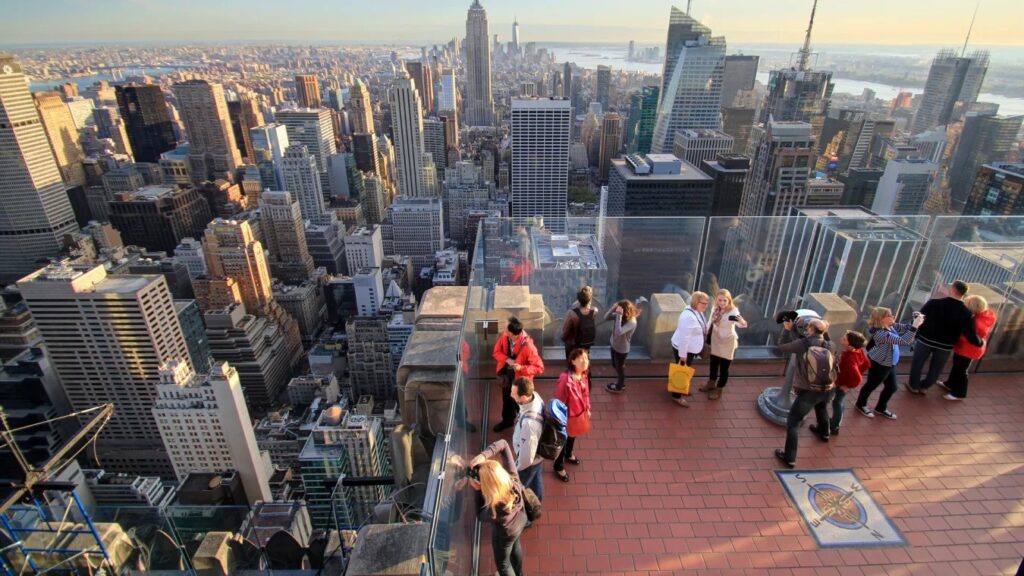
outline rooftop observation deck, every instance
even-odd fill
[[[628,379],[626,394],[612,395],[602,389],[612,373],[605,361],[594,368],[592,433],[578,440],[575,452],[582,465],[567,467],[572,482],[559,482],[546,461],[544,515],[523,535],[526,574],[571,574],[834,575],[1015,574],[1024,555],[1024,394],[1019,375],[973,375],[968,401],[946,402],[935,389],[925,398],[899,391],[889,405],[899,419],[867,418],[854,412],[850,397],[840,434],[825,445],[804,428],[796,470],[852,469],[906,540],[906,546],[874,546],[828,549],[818,546],[774,473],[780,467],[772,451],[783,446],[784,430],[760,416],[754,400],[773,379],[743,376],[730,381],[720,401],[710,402],[700,392],[691,395],[691,408],[681,408],[668,399],[663,378]],[[494,571],[488,535],[484,532],[479,551],[480,575]],[[498,398],[490,397],[490,423],[501,417]],[[550,398],[553,380],[541,380],[540,394]],[[487,442],[499,436],[488,431]]]

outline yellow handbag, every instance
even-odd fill
[[[672,393],[677,393],[685,395],[689,395],[690,385],[695,372],[695,368],[681,364],[673,363],[669,365],[667,390]]]

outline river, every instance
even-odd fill
[[[35,81],[30,84],[31,92],[51,90],[58,86],[68,82],[74,83],[78,85],[80,89],[84,89],[98,81],[106,81],[110,82],[121,81],[127,76],[140,76],[142,75],[159,76],[173,71],[177,68],[165,67],[158,67],[134,68],[118,69],[118,78],[109,72],[96,74],[88,76]]]
[[[663,66],[661,63],[626,62],[627,46],[596,45],[548,44],[538,43],[538,48],[545,48],[553,54],[556,62],[571,61],[583,68],[592,69],[600,65],[606,65],[621,70],[638,71],[650,74],[661,74]],[[840,78],[834,78],[834,93],[861,95],[865,88],[873,90],[880,99],[894,99],[901,90],[917,95],[923,91],[919,88],[907,88],[866,81]],[[979,95],[978,101],[1000,104],[999,113],[1006,115],[1024,115],[1024,98],[1017,98],[985,93]],[[758,81],[767,83],[768,72],[764,71],[757,74]]]

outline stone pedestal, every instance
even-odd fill
[[[426,562],[429,544],[430,525],[426,523],[370,525],[364,527],[359,531],[355,546],[351,554],[346,576],[420,576],[421,566]]]
[[[671,342],[671,337],[677,328],[679,316],[686,308],[686,303],[679,294],[652,294],[648,310],[648,318],[643,335],[648,347],[652,361],[660,361],[671,362],[673,358]]]
[[[844,300],[835,293],[810,293],[805,297],[804,302],[807,309],[812,310],[829,323],[830,327],[829,332],[832,339],[837,342],[846,331],[854,329],[859,320],[859,313]]]

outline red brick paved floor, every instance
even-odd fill
[[[761,379],[732,379],[722,399],[714,404],[697,392],[687,410],[670,402],[660,381],[640,380],[630,383],[626,395],[610,395],[602,389],[608,378],[594,378],[592,432],[576,444],[582,466],[568,466],[573,482],[560,483],[545,463],[545,516],[523,536],[526,574],[686,574],[809,575],[1014,574],[1024,555],[1024,380],[1019,376],[973,376],[969,400],[958,404],[943,400],[934,388],[928,397],[912,397],[901,389],[890,405],[900,419],[866,418],[853,412],[854,397],[849,397],[841,436],[826,444],[818,442],[803,428],[797,469],[852,468],[909,542],[905,547],[818,550],[775,476],[773,450],[783,445],[784,429],[761,418],[754,399],[772,381]],[[489,538],[481,548],[482,574],[494,573]],[[548,398],[554,383],[540,382],[541,394]],[[491,396],[492,418],[497,416],[497,398]]]

